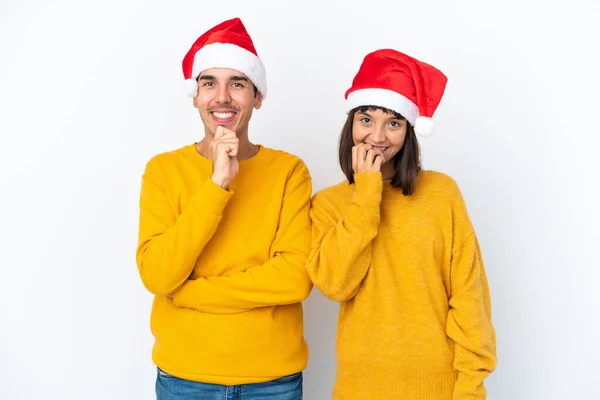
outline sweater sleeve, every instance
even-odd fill
[[[190,275],[201,252],[213,235],[221,220],[223,211],[232,193],[224,190],[208,179],[204,183],[190,200],[185,210],[177,217],[170,204],[163,184],[164,179],[157,161],[153,159],[146,166],[142,179],[140,199],[139,232],[136,261],[143,284],[152,293],[158,295],[168,295],[175,291]]]
[[[451,265],[451,297],[449,302],[450,308],[447,321],[447,334],[453,341],[455,345],[454,367],[458,375],[452,400],[486,400],[486,391],[483,380],[497,367],[495,333],[491,318],[491,302],[488,284],[478,242],[475,234],[471,233],[457,249],[453,251]]]
[[[310,231],[311,227],[309,213],[312,184],[308,171],[304,165],[300,174],[291,177],[286,186],[280,214],[279,226],[271,250],[271,258],[262,264],[251,267],[244,271],[228,276],[201,277],[193,280],[187,280],[180,289],[172,295],[175,306],[195,309],[202,312],[213,313],[233,313],[246,311],[254,308],[299,303],[308,297],[312,288],[305,266],[310,246]]]
[[[340,302],[352,299],[357,292],[370,267],[372,252],[372,241],[377,234],[380,220],[380,209],[383,181],[380,173],[372,172],[355,174],[355,189],[349,206],[340,219],[336,220],[326,199],[320,199],[316,195],[312,205],[311,218],[313,223],[312,234],[312,247],[307,266],[308,273],[315,286],[328,298]]]

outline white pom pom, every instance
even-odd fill
[[[189,96],[190,97],[196,97],[198,93],[198,82],[194,79],[186,79],[184,82],[184,89]]]
[[[435,129],[435,124],[431,118],[425,117],[417,117],[414,128],[416,134],[425,137],[430,137],[433,133]]]

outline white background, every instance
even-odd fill
[[[345,118],[343,96],[364,55],[377,48],[393,47],[439,67],[449,78],[446,95],[436,115],[437,133],[422,143],[424,166],[451,174],[461,186],[481,243],[492,292],[493,318],[497,330],[499,366],[487,381],[491,400],[592,399],[599,394],[600,330],[600,263],[595,248],[600,242],[598,122],[600,6],[597,0],[545,1],[526,0],[482,1],[272,1],[152,1],[148,0],[60,1],[0,0],[0,399],[152,399],[155,373],[150,357],[152,342],[149,327],[151,297],[142,286],[135,263],[140,176],[150,156],[202,139],[202,126],[190,99],[183,94],[181,59],[197,36],[223,19],[241,16],[268,71],[269,96],[250,124],[252,141],[301,155],[311,170],[315,191],[343,179],[336,163],[338,134]],[[309,367],[305,372],[305,399],[328,399],[335,372],[334,345],[338,304],[325,300],[316,289],[305,304],[306,334],[311,350]]]

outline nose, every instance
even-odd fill
[[[224,104],[229,103],[231,99],[230,95],[228,91],[228,87],[225,85],[221,85],[217,88],[217,92],[215,98],[215,102],[219,104]]]
[[[372,132],[371,135],[371,141],[377,144],[378,143],[383,143],[386,139],[385,135],[384,126],[376,126]]]

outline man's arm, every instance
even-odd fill
[[[311,178],[303,162],[299,171],[291,176],[286,186],[280,217],[279,226],[271,251],[271,258],[263,264],[248,268],[246,271],[227,276],[205,277],[187,281],[172,296],[175,304],[180,307],[192,308],[202,312],[217,313],[233,313],[246,311],[255,308],[298,303],[307,298],[312,288],[305,266],[310,244],[310,232],[311,226],[309,214],[310,200],[312,189]]]
[[[176,290],[190,275],[201,252],[216,230],[222,218],[222,213],[232,193],[224,190],[208,179],[190,200],[188,207],[177,217],[168,201],[163,183],[167,177],[156,159],[152,159],[147,165],[142,180],[140,199],[139,234],[136,258],[138,269],[144,286],[153,294],[166,296]]]

